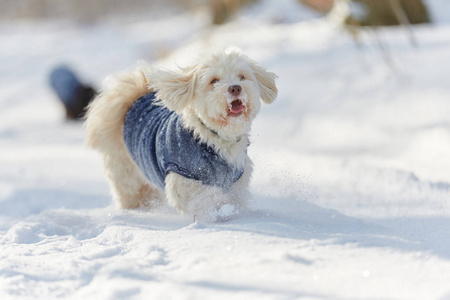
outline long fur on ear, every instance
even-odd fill
[[[149,89],[156,91],[156,103],[157,103],[173,111],[180,112],[188,105],[190,101],[195,95],[195,91],[196,79],[195,75],[196,66],[185,68],[180,68],[180,71],[174,71],[150,68],[145,73],[147,80]]]
[[[275,83],[275,79],[278,77],[273,73],[268,71],[254,62],[252,65],[252,67],[260,89],[260,95],[262,100],[265,104],[269,104],[273,102],[276,98],[278,94],[278,90]]]

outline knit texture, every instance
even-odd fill
[[[131,156],[148,180],[164,190],[165,178],[169,172],[174,172],[187,178],[201,181],[204,185],[216,186],[228,191],[231,187],[243,174],[243,168],[238,168],[228,163],[211,148],[195,139],[192,132],[183,127],[179,115],[163,107],[154,105],[155,93],[148,93],[135,101],[127,113],[124,122],[124,137],[125,143]]]

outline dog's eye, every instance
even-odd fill
[[[239,75],[239,80],[242,81],[246,79],[243,75]]]
[[[217,79],[219,78],[215,78],[213,79],[212,79],[210,83],[213,85],[221,80]]]

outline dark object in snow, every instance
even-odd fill
[[[154,105],[155,93],[148,93],[135,101],[127,113],[124,122],[124,141],[131,156],[148,180],[160,188],[164,189],[166,176],[170,171],[190,179],[201,181],[204,185],[217,186],[228,192],[234,182],[242,176],[244,168],[238,168],[229,164],[210,147],[195,139],[192,132],[183,128],[179,115],[161,106]]]
[[[215,25],[221,25],[226,23],[232,19],[244,6],[257,2],[259,0],[209,0],[209,5],[210,11],[212,15],[212,23]]]
[[[393,26],[397,25],[414,24],[430,23],[431,19],[424,1],[422,0],[353,0],[348,3],[350,10],[350,14],[346,17],[345,22],[347,25],[362,26]],[[326,14],[333,10],[333,6],[339,6],[346,1],[334,0],[296,0],[301,3],[321,13]]]
[[[428,11],[422,0],[352,0],[352,8],[357,8],[359,4],[359,12],[352,11],[352,13],[346,21],[347,24],[361,26],[392,26],[410,24],[417,24],[430,23],[431,21]]]
[[[83,85],[72,71],[68,68],[64,66],[59,66],[50,73],[50,84],[58,96],[65,108],[67,119],[78,119],[83,118],[86,111],[86,108],[95,96],[96,92],[91,86]]]

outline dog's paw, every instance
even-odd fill
[[[225,203],[218,203],[215,201],[202,201],[201,203],[194,201],[192,201],[189,206],[187,213],[195,215],[195,220],[199,220],[201,222],[209,223],[224,222],[228,221],[234,218],[239,214],[239,210],[238,206],[234,204]]]
[[[196,219],[206,223],[211,223],[226,222],[231,220],[235,218],[239,215],[239,209],[235,205],[231,204],[225,204],[220,207],[214,207],[204,208],[196,212]]]
[[[216,211],[216,221],[221,222],[225,222],[230,220],[234,218],[239,214],[239,210],[238,209],[235,205],[231,204],[225,204]]]

